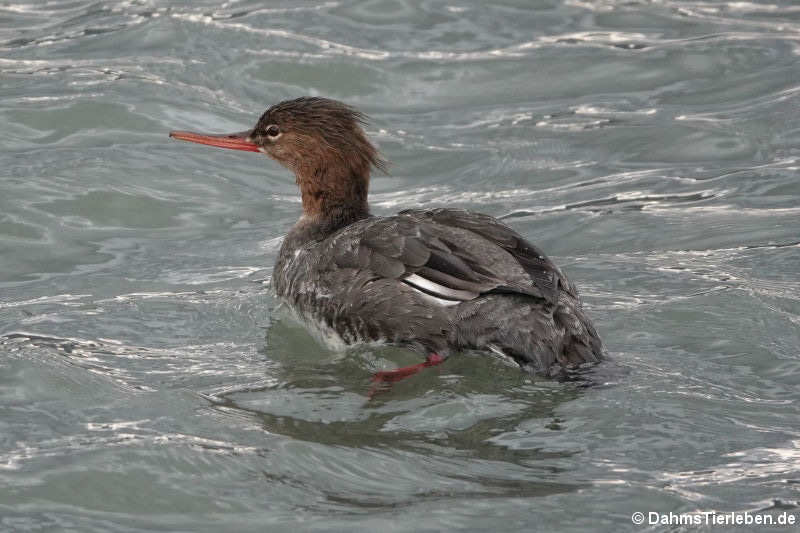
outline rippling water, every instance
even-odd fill
[[[800,275],[800,5],[788,0],[741,2],[654,0],[423,1],[229,2],[225,1],[0,2],[0,472],[0,530],[241,531],[289,528],[349,530],[643,530],[630,522],[632,512],[747,511],[800,516]],[[377,215],[412,206],[459,206],[499,216],[552,255],[578,285],[614,360],[597,369],[594,388],[534,380],[488,357],[459,356],[368,400],[369,376],[376,370],[416,362],[414,355],[390,347],[331,352],[279,309],[267,286],[280,240],[300,209],[292,177],[266,158],[168,141],[168,129],[243,130],[271,103],[302,95],[322,95],[348,101],[373,116],[369,133],[392,163],[391,175],[374,177],[372,204]]]

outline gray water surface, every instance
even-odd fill
[[[745,512],[800,515],[800,7],[790,0],[735,2],[666,0],[267,2],[262,1],[0,1],[0,527],[3,531],[262,531],[266,530],[677,531],[681,527],[633,525],[631,513]],[[414,354],[384,346],[333,352],[281,309],[269,290],[270,273],[282,236],[298,215],[299,199],[290,173],[262,156],[169,141],[169,129],[244,131],[272,103],[306,94],[342,99],[372,116],[368,132],[392,164],[391,174],[372,177],[372,211],[385,215],[407,207],[459,206],[498,216],[547,252],[576,283],[613,359],[596,370],[593,387],[535,379],[487,356],[457,356],[368,399],[371,373],[419,361]],[[687,531],[728,530],[702,524]]]

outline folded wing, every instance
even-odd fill
[[[554,304],[558,301],[558,290],[565,290],[574,296],[574,291],[558,268],[536,247],[526,241],[518,234],[492,217],[455,209],[407,210],[395,216],[379,219],[368,219],[341,232],[331,243],[335,263],[340,267],[357,268],[371,271],[379,278],[399,279],[420,292],[436,299],[443,305],[454,305],[492,293],[519,293]]]

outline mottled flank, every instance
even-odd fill
[[[306,318],[334,331],[346,342],[385,341],[414,349],[423,354],[437,353],[445,357],[460,350],[482,350],[510,356],[525,369],[547,376],[561,376],[567,370],[602,359],[603,346],[590,320],[583,313],[577,291],[558,268],[540,250],[491,216],[456,209],[408,210],[387,218],[371,217],[366,201],[370,169],[382,164],[362,130],[364,115],[343,104],[323,98],[303,98],[274,105],[261,117],[251,136],[263,151],[295,172],[303,201],[303,215],[284,241],[273,273],[275,291]]]

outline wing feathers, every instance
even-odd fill
[[[399,258],[405,264],[412,267],[420,267],[424,265],[428,262],[431,252],[419,238],[415,237],[408,237],[404,239],[404,246],[401,254]]]
[[[465,301],[471,300],[477,297],[481,293],[469,291],[454,289],[439,284],[416,274],[411,274],[403,279],[403,281],[432,295],[443,298]]]
[[[399,279],[430,297],[446,300],[450,306],[453,301],[467,301],[489,292],[509,292],[523,294],[543,299],[550,303],[557,303],[559,289],[572,294],[572,288],[554,264],[536,248],[512,230],[491,217],[455,209],[439,209],[427,211],[404,211],[399,215],[381,219],[369,218],[345,228],[332,245],[331,254],[339,267],[353,267],[372,271],[381,278]]]
[[[478,283],[465,280],[452,276],[430,267],[424,266],[416,272],[421,276],[430,280],[451,288],[465,290],[480,293],[487,292],[495,287],[492,283]]]

